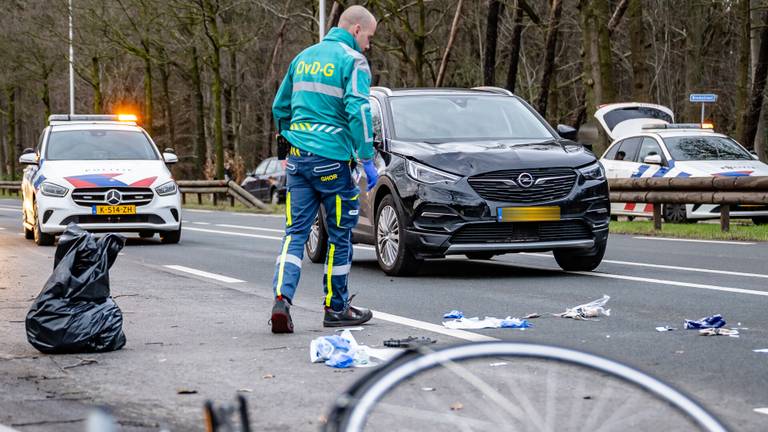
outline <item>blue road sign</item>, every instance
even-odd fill
[[[693,103],[713,103],[717,101],[717,94],[690,94],[689,101]]]

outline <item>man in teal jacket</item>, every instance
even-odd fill
[[[351,6],[342,13],[338,27],[333,28],[321,42],[302,51],[291,63],[273,103],[273,113],[280,136],[290,143],[286,165],[287,181],[286,206],[286,231],[277,261],[273,284],[275,299],[271,319],[272,333],[293,333],[293,324],[289,311],[299,281],[305,244],[321,202],[325,210],[328,246],[323,282],[325,293],[323,300],[325,311],[323,324],[326,328],[362,324],[372,318],[370,310],[350,306],[347,284],[352,258],[351,229],[358,223],[359,191],[351,167],[353,161],[359,159],[365,169],[368,191],[377,182],[377,172],[373,162],[373,134],[369,102],[370,70],[363,52],[367,50],[376,28],[376,20],[370,12],[361,6]]]

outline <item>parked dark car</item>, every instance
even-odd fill
[[[246,177],[240,185],[257,198],[263,201],[275,204],[284,203],[286,195],[286,177],[284,165],[274,157],[263,160],[254,171],[247,173]]]
[[[496,255],[524,251],[553,251],[556,261],[563,269],[591,271],[601,263],[606,247],[610,214],[608,186],[603,168],[591,151],[573,141],[575,129],[560,124],[556,130],[522,99],[501,88],[483,87],[472,89],[409,89],[395,90],[374,86],[370,97],[374,128],[375,161],[381,176],[375,188],[366,194],[364,177],[360,179],[361,203],[359,222],[352,234],[355,242],[375,245],[378,264],[389,275],[402,275],[414,272],[423,259],[463,254],[472,259],[489,259]],[[325,259],[327,238],[324,217],[318,217],[306,245],[307,254],[314,263]]]

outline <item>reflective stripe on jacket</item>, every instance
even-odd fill
[[[373,134],[369,101],[371,75],[369,65],[352,35],[344,29],[334,27],[321,42],[305,49],[293,59],[273,103],[273,115],[279,132],[293,145],[299,148],[333,160],[348,160],[356,156],[362,159],[373,158]]]

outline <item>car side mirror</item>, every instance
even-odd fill
[[[558,124],[556,129],[560,137],[564,138],[569,140],[576,141],[578,132],[576,128],[566,125],[562,124]]]
[[[25,165],[37,165],[38,163],[37,156],[33,149],[32,152],[27,152],[25,151],[19,158],[19,163]]]
[[[163,158],[165,163],[168,164],[174,164],[178,162],[178,158],[176,154],[172,152],[168,152],[169,149],[165,149],[167,150],[163,153]]]
[[[753,159],[755,160],[759,160],[759,155],[754,151],[750,151],[750,153]]]
[[[648,164],[661,165],[662,161],[661,156],[657,154],[652,154],[654,155],[649,155],[644,158],[643,163]]]

